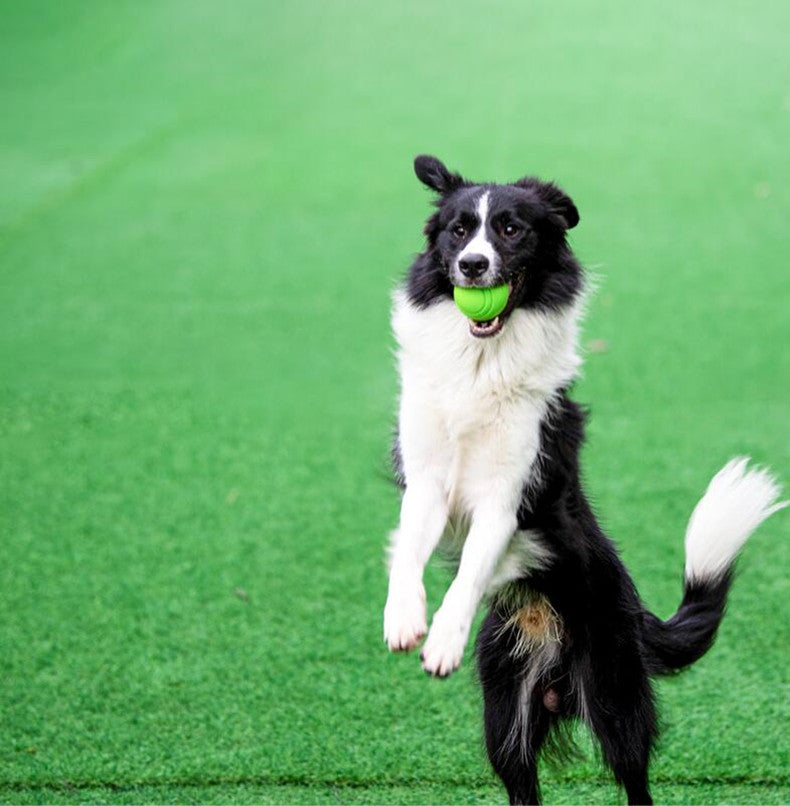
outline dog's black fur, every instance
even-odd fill
[[[406,281],[410,299],[422,308],[441,297],[452,298],[453,288],[449,275],[449,263],[464,241],[453,234],[454,224],[464,226],[473,215],[472,197],[483,187],[491,192],[492,204],[498,211],[497,220],[514,224],[518,229],[515,238],[507,238],[495,228],[490,234],[504,260],[499,282],[513,281],[521,276],[525,264],[529,264],[530,284],[520,284],[515,305],[526,308],[550,308],[571,303],[582,289],[583,272],[565,240],[565,232],[578,224],[579,214],[571,199],[554,184],[527,177],[509,185],[482,185],[469,183],[457,174],[450,174],[441,162],[432,157],[420,156],[415,161],[416,175],[432,189],[441,193],[437,201],[438,209],[427,221],[424,229],[428,247],[412,264]]]
[[[560,661],[529,695],[533,700],[527,732],[527,752],[506,742],[518,710],[519,687],[529,660],[513,660],[510,651],[514,635],[502,626],[507,616],[494,603],[478,636],[477,648],[479,672],[484,694],[486,744],[492,765],[505,784],[512,804],[539,802],[537,760],[542,745],[561,720],[585,717],[600,743],[604,759],[627,794],[629,803],[652,803],[648,785],[648,765],[659,727],[650,676],[675,672],[697,660],[710,648],[722,617],[731,577],[729,572],[716,580],[687,585],[680,610],[666,623],[645,609],[612,541],[602,532],[580,485],[578,457],[583,440],[584,414],[565,394],[551,421],[543,425],[541,483],[524,496],[519,514],[519,528],[539,530],[555,557],[548,569],[532,572],[524,584],[534,591],[544,594],[563,621],[565,631]],[[560,710],[553,714],[541,702],[547,688],[557,692]]]
[[[507,604],[495,599],[477,640],[478,667],[484,695],[485,737],[491,764],[506,786],[511,803],[539,803],[538,758],[544,744],[560,730],[563,721],[584,718],[600,742],[603,757],[632,804],[651,804],[647,770],[659,727],[650,676],[673,673],[695,661],[710,648],[723,614],[731,577],[730,569],[717,577],[688,582],[679,612],[664,623],[644,607],[617,550],[598,524],[580,483],[579,454],[584,437],[584,414],[562,389],[548,419],[543,423],[539,479],[525,490],[518,514],[518,528],[538,530],[553,555],[552,563],[519,583],[546,597],[564,624],[560,657],[528,692],[521,691],[532,657],[514,657],[515,629],[507,626]],[[509,185],[485,185],[505,220],[518,222],[518,241],[509,244],[492,231],[503,260],[501,281],[513,281],[528,267],[529,283],[513,283],[516,307],[556,309],[573,302],[583,289],[583,274],[566,241],[565,232],[580,220],[572,199],[554,185],[530,177]],[[437,209],[425,224],[427,247],[410,268],[406,287],[411,302],[420,308],[453,294],[448,265],[459,247],[451,229],[469,210],[468,194],[473,186],[433,157],[418,157],[414,165],[418,178],[439,194]],[[528,714],[528,724],[515,724],[520,712]],[[400,476],[397,443],[394,452],[396,473]],[[521,742],[511,742],[514,729],[521,734]],[[532,702],[524,711],[523,696]]]

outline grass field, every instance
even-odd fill
[[[583,336],[589,360],[574,396],[593,408],[585,464],[588,489],[651,607],[666,617],[679,603],[684,523],[712,473],[732,455],[747,452],[790,480],[790,72],[788,3],[554,3],[174,2],[5,2],[0,27],[0,793],[1,802],[504,803],[481,749],[479,696],[470,660],[447,682],[428,680],[413,656],[388,656],[380,639],[385,534],[397,517],[397,493],[386,477],[396,388],[388,323],[388,294],[420,243],[429,197],[410,172],[414,153],[431,151],[474,178],[511,179],[530,172],[559,181],[577,201],[583,219],[571,242],[598,279]],[[750,541],[717,647],[685,676],[659,684],[666,732],[654,767],[655,797],[665,803],[790,803],[790,516],[782,512]],[[543,775],[548,803],[623,802],[587,745],[583,760]],[[436,607],[447,577],[435,567],[429,574],[429,602]]]

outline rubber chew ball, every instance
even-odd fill
[[[479,322],[485,322],[493,319],[504,310],[508,302],[509,288],[507,283],[499,286],[490,288],[462,287],[456,286],[454,290],[454,300],[461,312],[470,319]]]

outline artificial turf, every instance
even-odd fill
[[[603,522],[619,544],[647,603],[664,617],[679,603],[684,522],[711,474],[732,454],[749,453],[790,480],[790,162],[789,5],[784,2],[702,4],[568,3],[158,2],[39,2],[3,2],[0,30],[0,671],[0,801],[11,802],[501,803],[505,800],[485,761],[480,738],[480,701],[470,661],[449,681],[427,680],[414,656],[389,656],[380,639],[385,534],[397,517],[397,494],[386,474],[396,386],[388,324],[388,294],[416,250],[429,198],[410,173],[413,154],[432,151],[474,178],[511,179],[529,172],[558,180],[574,196],[583,217],[572,244],[598,279],[584,332],[588,366],[574,396],[592,407],[584,475]],[[788,803],[790,518],[783,512],[750,541],[717,646],[689,672],[659,685],[665,731],[654,769],[656,799],[669,803]],[[585,741],[583,759],[543,775],[548,802],[623,802]],[[435,567],[429,573],[429,601],[434,608],[448,579]]]

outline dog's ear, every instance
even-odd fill
[[[574,203],[568,195],[552,182],[543,182],[531,177],[526,177],[514,183],[518,186],[533,190],[547,206],[549,210],[549,217],[564,230],[571,229],[579,223],[580,217],[577,209]]]
[[[577,209],[574,203],[568,195],[553,183],[542,183],[540,194],[549,207],[551,214],[560,218],[565,229],[570,229],[574,227],[579,223],[580,217]]]
[[[417,178],[428,187],[441,194],[445,194],[462,186],[466,182],[459,174],[450,172],[440,160],[432,156],[426,155],[418,155],[414,161],[414,168]]]

